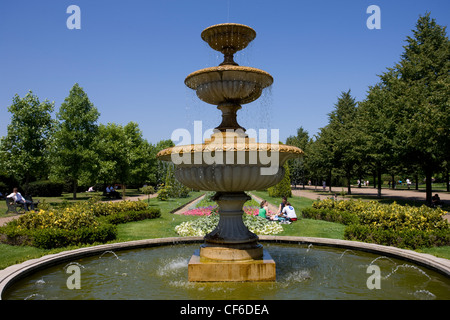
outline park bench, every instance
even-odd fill
[[[6,200],[7,208],[6,213],[11,212],[19,214],[20,213],[24,213],[26,212],[24,204],[18,203],[15,202],[13,198],[6,198]],[[39,202],[39,200],[35,201],[33,201],[32,196],[26,196],[25,199],[31,201],[33,204],[35,210],[37,209]]]
[[[6,198],[6,200],[7,208],[6,213],[10,212],[17,213],[25,213],[26,211],[24,205],[25,204],[16,203],[13,198]]]

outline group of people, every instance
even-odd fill
[[[297,216],[294,209],[292,205],[288,202],[286,197],[283,197],[278,209],[277,213],[271,213],[268,207],[268,203],[265,199],[260,203],[259,216],[266,219],[273,221],[278,221],[281,223],[291,224],[290,223],[297,220]]]
[[[105,190],[107,194],[111,197],[113,197],[117,199],[121,199],[121,196],[119,192],[117,192],[116,188],[112,187],[114,186],[108,185]]]

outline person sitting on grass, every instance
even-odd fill
[[[13,188],[13,192],[9,195],[8,194],[7,198],[13,198],[15,203],[22,204],[23,204],[26,211],[30,211],[30,207],[32,211],[33,209],[34,211],[34,205],[32,201],[27,200],[22,196],[20,192],[18,192],[18,188]]]
[[[282,216],[289,222],[295,221],[297,220],[297,216],[296,215],[295,210],[289,202],[286,202],[286,204],[282,211]]]
[[[263,218],[266,219],[267,217],[267,213],[268,213],[266,209],[267,200],[266,202],[266,200],[262,200],[260,204],[260,206],[258,216]]]

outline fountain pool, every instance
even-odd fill
[[[188,258],[197,247],[199,242],[120,250],[101,250],[89,256],[62,261],[44,269],[34,271],[6,288],[2,295],[2,299],[47,299],[51,300],[60,299],[130,299],[225,300],[230,299],[245,300],[270,299],[274,300],[321,299],[399,299],[403,300],[416,299],[450,299],[450,277],[415,263],[380,253],[370,253],[354,248],[350,249],[320,245],[316,243],[293,242],[288,243],[265,242],[265,247],[277,264],[276,282],[188,282]],[[68,289],[67,282],[72,273],[67,273],[69,266],[76,266],[80,271],[80,289]],[[369,266],[377,266],[380,271],[379,289],[370,289],[367,284],[373,282],[373,274],[369,271]]]

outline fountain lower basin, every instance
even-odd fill
[[[170,238],[136,241],[104,245],[63,252],[22,263],[0,271],[0,295],[2,299],[174,299],[182,300],[227,299],[251,300],[256,299],[292,300],[305,299],[450,299],[450,261],[407,250],[358,242],[329,239],[297,237],[261,236],[260,240],[277,263],[277,282],[191,282],[187,280],[188,266],[188,257],[204,238],[198,237]],[[81,265],[81,290],[69,290],[65,284],[70,274],[66,273],[67,266],[75,263]],[[369,265],[378,265],[381,270],[381,290],[367,288],[367,282],[371,274],[366,272]]]

